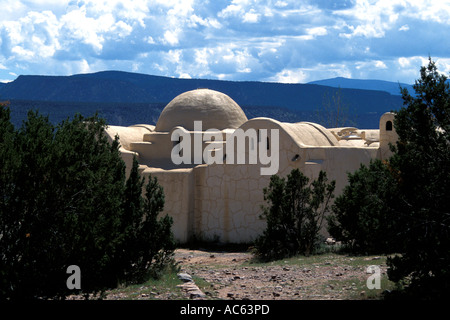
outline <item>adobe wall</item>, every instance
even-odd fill
[[[269,185],[270,176],[260,174],[260,165],[240,164],[214,164],[210,165],[200,165],[192,169],[165,170],[149,168],[144,171],[144,175],[153,174],[164,189],[166,202],[163,214],[167,213],[174,219],[173,230],[175,238],[182,243],[190,240],[193,235],[202,240],[213,241],[217,240],[226,243],[249,243],[262,233],[266,226],[265,221],[259,218],[262,212],[261,205],[268,205],[264,200],[263,189]],[[378,152],[378,148],[319,147],[299,148],[293,144],[280,146],[280,170],[278,174],[284,177],[297,167],[310,179],[316,179],[320,170],[326,171],[329,181],[336,180],[336,188],[335,195],[340,194],[347,183],[347,172],[352,172],[359,168],[361,163],[369,164],[370,160],[376,157]],[[291,155],[299,154],[299,160],[293,161]],[[321,232],[326,235],[325,226]]]
[[[262,212],[261,205],[268,205],[264,199],[263,189],[270,184],[270,176],[260,174],[260,165],[231,164],[219,165],[218,164],[197,166],[194,170],[195,174],[195,183],[194,228],[196,235],[205,240],[217,240],[221,242],[242,243],[251,242],[264,231],[266,225],[265,221],[259,218]],[[347,172],[353,172],[359,168],[361,163],[368,164],[370,160],[376,157],[378,152],[377,148],[316,147],[312,148],[301,148],[300,158],[308,160],[296,162],[289,159],[279,160],[284,162],[283,170],[280,170],[279,175],[284,177],[297,167],[311,180],[317,178],[320,170],[324,170],[327,174],[329,181],[336,180],[335,196],[339,195],[347,183]],[[323,236],[327,234],[324,224],[322,231]]]
[[[305,165],[302,169],[302,172],[311,179],[316,178],[321,170],[325,171],[329,181],[335,180],[336,182],[335,196],[341,194],[343,189],[348,183],[348,172],[352,173],[360,168],[361,164],[369,165],[371,159],[377,158],[380,150],[376,147],[343,147],[307,147],[303,148],[305,160]]]
[[[150,174],[153,177],[157,177],[159,183],[163,188],[165,199],[164,209],[161,215],[167,214],[173,218],[173,224],[172,229],[175,239],[182,243],[184,243],[188,241],[192,235],[193,227],[192,223],[194,214],[194,186],[193,188],[194,177],[192,169],[185,169],[167,170],[152,168],[147,168],[141,174],[147,179]],[[145,193],[145,187],[143,191]]]
[[[251,164],[224,164],[201,165],[194,168],[195,176],[195,216],[194,231],[197,235],[205,240],[217,240],[221,242],[240,243],[249,243],[262,233],[266,226],[266,221],[259,218],[262,213],[261,205],[268,205],[264,199],[263,189],[269,186],[270,180],[270,175],[261,175],[261,167],[267,167],[271,165]],[[300,154],[302,149],[290,139],[287,139],[286,134],[280,129],[279,150],[279,168],[278,175],[285,176],[294,168],[303,166],[301,159],[292,161],[296,154]],[[248,142],[247,140],[246,155],[246,163],[248,159]],[[253,129],[261,128],[253,123]],[[265,130],[267,127],[260,126]]]
[[[195,195],[195,233],[204,240],[217,240],[221,242],[227,242],[236,243],[249,242],[255,239],[265,227],[265,222],[259,219],[261,212],[260,205],[264,203],[263,194],[263,188],[268,186],[270,177],[259,175],[259,166],[251,165],[213,165],[195,167],[196,176]]]
[[[270,175],[261,175],[260,169],[262,165],[248,164],[213,164],[211,165],[199,165],[193,168],[185,169],[166,170],[153,168],[146,168],[143,172],[144,177],[150,175],[157,177],[160,184],[164,188],[165,200],[165,206],[163,214],[168,213],[173,219],[173,230],[175,238],[182,243],[189,241],[194,234],[197,238],[211,241],[216,240],[226,243],[249,243],[262,233],[266,225],[265,221],[259,218],[262,212],[261,205],[268,205],[264,200],[263,189],[269,185]],[[324,170],[327,174],[329,181],[336,180],[335,196],[339,195],[347,182],[347,173],[356,171],[362,163],[367,164],[379,155],[379,149],[375,147],[314,147],[300,146],[291,139],[287,139],[284,132],[280,130],[279,161],[279,168],[278,175],[285,177],[295,168],[299,168],[310,180],[317,178],[320,170]],[[325,226],[321,232],[326,235]]]

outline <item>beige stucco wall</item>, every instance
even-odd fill
[[[119,150],[124,161],[126,166],[126,177],[128,177],[131,171],[133,161],[133,157],[137,156],[138,158],[139,154],[131,150],[131,146],[133,142],[138,141],[142,141],[143,137],[146,133],[151,133],[155,126],[147,125],[135,125],[130,127],[114,126],[108,126],[106,129],[106,137],[111,144],[117,135],[119,138],[120,147]]]
[[[264,228],[265,222],[259,218],[261,211],[260,206],[263,202],[263,188],[269,185],[269,176],[259,176],[259,167],[252,165],[210,165],[196,167],[195,212],[195,230],[198,236],[206,240],[218,240],[222,242],[231,242],[235,243],[252,241]]]
[[[360,166],[362,164],[369,164],[371,159],[376,159],[378,152],[378,148],[374,147],[361,147],[357,148],[353,147],[344,147],[308,147],[303,149],[305,160],[305,167],[301,169],[309,178],[317,177],[320,170],[326,171],[329,181],[335,180],[336,184],[335,195],[339,195],[344,187],[348,184],[348,173],[356,171]]]
[[[194,189],[193,187],[194,177],[192,169],[185,169],[167,170],[147,167],[140,173],[147,179],[149,175],[158,179],[158,183],[162,186],[165,197],[165,202],[164,209],[161,215],[167,214],[173,218],[173,225],[172,229],[175,239],[183,244],[188,241],[192,235],[193,225],[192,227],[194,211]]]
[[[269,185],[270,176],[260,174],[261,165],[239,164],[228,164],[201,165],[195,168],[195,232],[202,238],[208,240],[218,240],[224,242],[251,242],[265,230],[265,221],[259,218],[262,212],[261,205],[268,205],[264,200],[263,189]],[[295,168],[299,168],[311,180],[317,178],[320,170],[326,170],[329,180],[336,180],[336,194],[339,194],[347,183],[347,173],[352,172],[359,168],[361,163],[367,164],[377,156],[378,148],[332,147],[322,147],[300,146],[285,132],[275,122],[259,120],[250,122],[246,128],[266,128],[280,129],[279,152],[279,168],[278,175],[285,177]],[[300,156],[294,161],[296,155]]]
[[[207,240],[218,240],[222,242],[244,243],[252,241],[265,230],[265,221],[259,218],[262,212],[261,205],[267,205],[263,196],[263,189],[269,185],[270,176],[260,174],[260,165],[226,165],[214,165],[202,165],[195,168],[195,180],[194,231],[198,237]],[[301,171],[311,179],[317,178],[320,170],[326,171],[329,180],[336,180],[336,194],[340,194],[343,188],[347,183],[347,173],[357,170],[361,163],[368,163],[378,153],[376,148],[355,149],[342,147],[344,148],[307,148],[302,151],[303,157],[308,160],[304,162],[294,162],[289,159],[285,159],[285,164],[289,162],[289,166],[284,166],[278,175],[285,176],[295,167],[300,167]]]
[[[121,146],[127,150],[131,150],[130,146],[132,142],[138,141],[142,141],[144,134],[152,132],[154,126],[137,125],[133,126],[126,127],[118,126],[108,126],[106,129],[106,135],[110,142],[114,139],[116,135],[118,135]]]

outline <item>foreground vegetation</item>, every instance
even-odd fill
[[[10,121],[10,111],[7,105],[0,105],[0,299],[30,299],[63,298],[77,290],[87,295],[93,292],[100,292],[123,283],[139,282],[155,276],[170,262],[175,245],[171,230],[172,220],[167,216],[159,218],[164,205],[164,192],[155,179],[150,178],[145,185],[145,196],[141,196],[145,182],[139,176],[136,160],[129,178],[125,178],[125,165],[120,157],[118,139],[110,143],[104,134],[105,122],[97,117],[85,118],[79,115],[56,126],[52,125],[47,118],[33,111],[29,112],[27,121],[17,130]],[[73,279],[67,274],[71,272],[70,266],[76,266],[79,273]],[[81,277],[83,286],[78,283]]]
[[[401,108],[396,114],[394,125],[399,141],[391,147],[393,154],[391,158],[383,162],[375,161],[353,174],[348,175],[350,183],[345,189],[343,195],[337,198],[330,221],[330,233],[335,237],[345,242],[356,253],[400,253],[387,261],[389,268],[389,279],[405,287],[404,296],[426,299],[442,299],[450,296],[450,198],[447,193],[450,182],[450,87],[446,77],[438,71],[435,64],[430,58],[428,66],[422,67],[420,71],[421,76],[414,85],[415,96],[402,89],[405,107]]]

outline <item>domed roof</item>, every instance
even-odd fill
[[[339,143],[332,133],[328,130],[322,126],[316,123],[306,122],[300,122],[296,123],[282,123],[283,128],[291,135],[296,142],[304,145],[313,146],[338,146]]]
[[[198,89],[183,93],[174,98],[163,110],[156,124],[155,131],[164,132],[168,132],[177,126],[181,126],[190,131],[194,131],[194,121],[202,121],[202,127],[203,131],[210,129],[217,129],[221,130],[229,128],[237,128],[248,120],[244,112],[236,102],[228,96],[220,92],[208,89]]]

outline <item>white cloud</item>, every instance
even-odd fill
[[[402,68],[409,67],[411,64],[410,59],[404,57],[400,57],[399,59],[398,57],[398,63]]]
[[[182,51],[180,50],[169,50],[166,55],[166,59],[171,63],[175,64],[179,64],[181,61]]]
[[[450,1],[378,0],[358,0],[345,2],[273,0],[232,0],[225,2],[189,0],[104,0],[64,1],[52,0],[22,1],[3,0],[0,15],[0,64],[0,77],[8,80],[8,72],[32,74],[61,74],[116,69],[183,77],[200,77],[236,80],[277,80],[287,82],[301,82],[336,76],[379,77],[394,80],[412,79],[422,62],[418,57],[435,56],[440,59],[443,70],[449,69],[447,47],[445,37],[436,35],[450,33]],[[414,33],[415,39],[405,39]]]
[[[256,4],[250,1],[242,0],[233,0],[232,3],[222,10],[217,14],[219,18],[225,19],[229,18],[236,17],[240,18],[243,23],[249,23],[253,24],[259,22],[262,15],[267,16],[271,16],[273,15],[272,11],[269,6],[266,6],[259,3]]]
[[[179,42],[178,35],[180,31],[181,30],[172,30],[174,31],[167,30],[166,32],[165,30],[164,36],[162,40],[163,42],[168,44],[172,46],[177,45]]]
[[[402,31],[408,31],[410,29],[408,25],[406,24],[402,26],[397,30]]]
[[[379,69],[387,69],[387,68],[386,64],[382,61],[378,61],[380,60],[376,61],[375,62],[375,67]]]
[[[245,13],[243,17],[243,22],[250,23],[254,23],[258,22],[260,15],[261,14],[256,13],[254,9],[249,10],[251,11]]]
[[[416,79],[419,74],[419,67],[428,65],[429,59],[427,56],[412,56],[410,57],[401,57],[396,60],[395,63],[399,68],[402,73],[408,73],[415,76],[412,78]],[[439,72],[447,76],[448,77],[450,73],[450,57],[431,57],[435,62]]]
[[[408,31],[411,27],[407,24],[397,25],[399,21],[411,20],[412,21],[417,20],[427,22],[435,22],[450,25],[450,0],[441,1],[399,0],[381,0],[377,1],[361,0],[356,0],[355,6],[345,10],[334,11],[334,15],[345,20],[348,28],[347,32],[342,32],[341,36],[348,38],[356,37],[360,36],[368,38],[378,38],[386,36],[386,32],[395,28],[400,31]]]
[[[54,14],[48,10],[41,13],[35,12],[31,12],[26,16],[15,21],[7,21],[1,24],[0,27],[4,32],[2,39],[3,48],[2,52],[6,57],[13,56],[18,57],[22,60],[28,60],[41,57],[44,58],[52,56],[59,47],[58,34],[59,36],[58,26],[58,22]]]
[[[179,76],[179,78],[184,79],[190,79],[192,78],[189,74],[185,73],[181,73]]]
[[[219,17],[224,18],[225,18],[236,15],[242,11],[242,7],[234,4],[232,4],[228,6],[220,12],[218,14]]]
[[[315,36],[323,36],[327,34],[327,29],[324,27],[320,26],[320,27],[307,28],[306,30],[308,34]]]
[[[304,83],[308,77],[306,73],[300,69],[292,70],[283,69],[268,80],[281,83]]]
[[[289,4],[285,1],[278,0],[275,4],[276,7],[282,8],[287,6]]]
[[[395,24],[399,18],[397,11],[399,7],[403,7],[406,3],[402,0],[383,0],[375,2],[366,0],[357,0],[355,6],[349,9],[337,11],[334,15],[341,17],[348,21],[347,24],[349,32],[342,33],[342,36],[349,38],[361,36],[368,38],[377,38],[384,37],[387,30],[391,29]]]
[[[318,80],[337,77],[344,77],[351,78],[352,74],[348,67],[344,64],[325,64],[319,63],[303,68],[298,68],[284,69],[279,72],[273,76],[268,78],[267,81],[271,81],[285,83],[305,83],[313,81]]]
[[[82,60],[78,62],[78,67],[79,73],[87,73],[91,72],[91,69],[88,63],[85,59]]]
[[[387,69],[387,67],[385,63],[383,61],[379,60],[376,60],[372,61],[362,61],[356,62],[355,67],[358,70],[366,70],[383,69]]]
[[[405,6],[410,7],[407,14],[412,17],[418,19],[425,21],[432,21],[445,24],[450,24],[450,0],[432,1],[429,0],[425,1],[418,1],[411,0],[406,2]]]
[[[143,38],[145,40],[143,41],[149,44],[156,44],[156,43],[152,36],[147,36]]]

